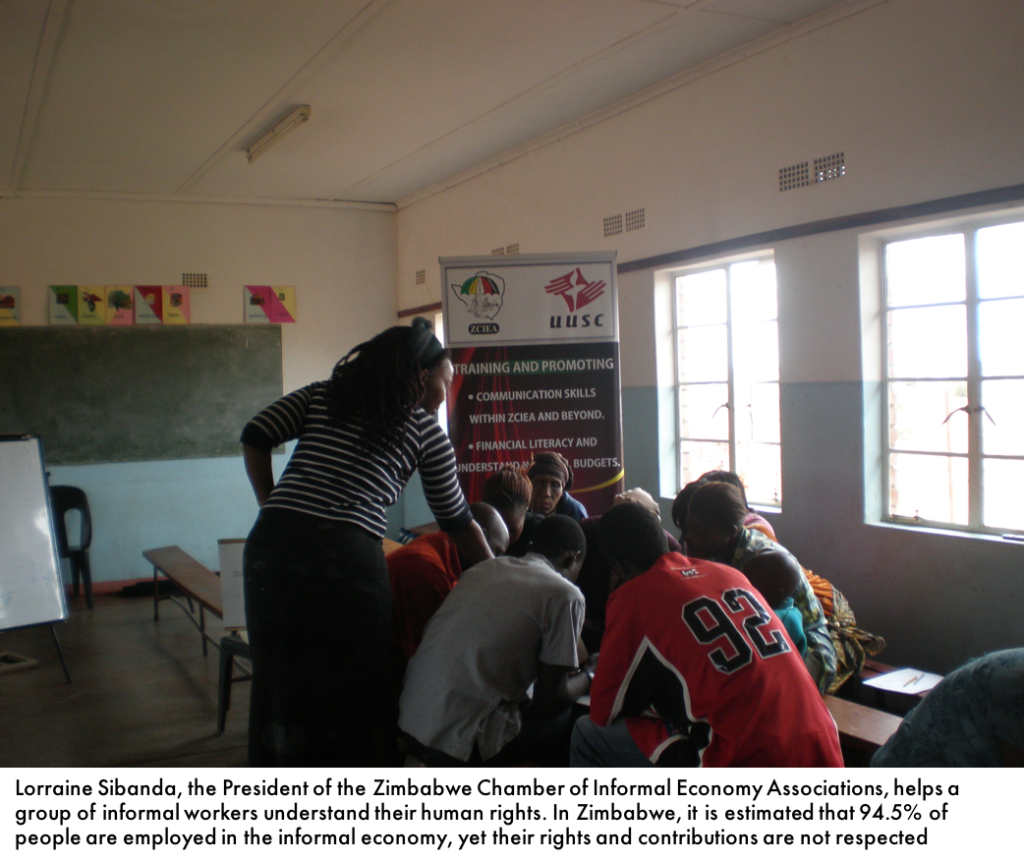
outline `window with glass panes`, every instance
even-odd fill
[[[677,419],[680,487],[713,469],[731,470],[742,477],[750,503],[781,505],[781,474],[777,297],[774,261],[767,259],[756,259],[709,266],[675,276]]]
[[[887,399],[886,424],[887,513],[890,520],[995,532],[1024,531],[1024,221],[943,230],[941,234],[891,242],[884,245]]]

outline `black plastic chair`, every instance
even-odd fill
[[[78,596],[80,580],[84,591],[87,606],[90,610],[93,606],[91,575],[88,553],[92,538],[92,524],[88,502],[84,491],[74,486],[51,486],[50,491],[59,554],[61,558],[68,558],[71,564],[73,595]],[[69,545],[65,516],[70,511],[76,510],[80,513],[81,526],[79,540],[74,546]]]

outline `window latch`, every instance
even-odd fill
[[[727,402],[721,405],[717,408],[715,410],[712,415],[712,419],[716,417],[719,411],[724,408],[727,409],[731,409],[731,404]]]
[[[993,425],[996,425],[995,421],[984,406],[979,406],[974,408],[970,408],[966,406],[963,406],[956,409],[947,415],[942,424],[946,424],[957,412],[964,412],[968,414],[973,413],[983,413]]]

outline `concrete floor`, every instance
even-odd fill
[[[39,660],[38,667],[0,675],[0,767],[186,766],[190,767],[245,766],[249,683],[235,683],[224,735],[216,737],[218,651],[212,647],[204,658],[199,632],[188,620],[184,611],[168,601],[160,602],[160,620],[154,623],[152,598],[123,598],[119,594],[96,596],[93,610],[87,610],[83,598],[70,599],[70,620],[55,625],[73,682],[66,683],[48,625],[0,633],[0,653],[11,652]],[[218,641],[222,633],[217,619],[207,618],[208,633]]]

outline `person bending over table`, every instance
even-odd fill
[[[401,698],[399,726],[413,756],[429,766],[503,766],[527,759],[544,767],[567,764],[572,704],[589,689],[589,675],[578,667],[577,643],[584,616],[584,597],[573,584],[587,550],[580,525],[563,516],[551,516],[538,526],[532,551],[522,558],[499,557],[468,569],[425,628],[423,640],[410,661]],[[526,694],[533,684],[532,701]]]
[[[406,661],[414,654],[422,638],[425,625],[436,612],[468,566],[454,539],[442,530],[424,535],[390,553],[386,559],[390,580],[396,640]],[[469,505],[475,520],[481,527],[491,550],[495,556],[504,555],[508,545],[508,530],[500,515],[492,506],[478,502]]]
[[[513,553],[512,549],[524,534],[527,520],[535,517],[538,522],[541,516],[533,516],[529,511],[532,495],[532,486],[530,480],[516,469],[508,467],[491,474],[485,481],[481,489],[481,501],[493,507],[500,515],[508,528],[509,540],[507,552],[513,556],[520,556],[528,550],[529,538],[525,539],[523,553]],[[528,537],[532,537],[533,523]]]
[[[468,564],[492,557],[480,527],[474,521],[458,484],[453,448],[433,415],[443,402],[453,376],[452,364],[424,318],[416,318],[410,327],[393,327],[354,348],[338,362],[329,380],[311,384],[283,397],[253,418],[242,432],[244,462],[261,510],[246,543],[243,561],[247,618],[253,665],[248,758],[252,766],[387,766],[394,760],[396,706],[391,669],[391,605],[388,574],[381,543],[385,528],[385,509],[396,502],[414,469],[420,469],[425,495],[439,525],[451,534]],[[298,443],[276,486],[269,455],[274,447],[297,437]]]
[[[607,604],[605,635],[591,692],[591,712],[576,723],[571,746],[571,766],[644,767],[648,766],[839,767],[843,765],[836,725],[777,616],[764,606],[748,580],[735,568],[668,552],[665,534],[657,517],[639,504],[628,503],[612,507],[600,520],[598,538],[612,566],[615,587]]]
[[[762,533],[743,526],[748,512],[741,493],[735,486],[721,482],[710,482],[699,487],[690,500],[686,521],[685,548],[688,556],[726,564],[740,570],[754,586],[773,602],[790,595],[802,621],[807,645],[803,657],[808,670],[821,692],[827,691],[836,675],[837,658],[823,609],[795,557],[781,545],[769,539]]]

